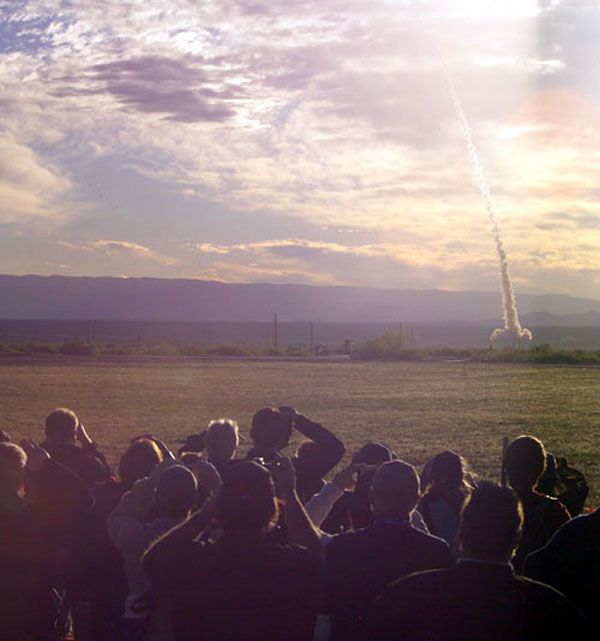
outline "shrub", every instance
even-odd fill
[[[87,355],[94,355],[96,352],[95,346],[85,343],[80,340],[75,340],[73,341],[64,343],[59,347],[59,352],[64,355],[76,355],[80,356]]]

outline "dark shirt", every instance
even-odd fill
[[[510,566],[463,561],[451,569],[422,572],[404,578],[392,584],[374,606],[369,618],[371,623],[363,638],[364,641],[485,641],[547,641],[551,639],[587,639],[582,615],[562,594],[545,585],[515,575]]]
[[[57,561],[62,546],[72,541],[72,530],[76,522],[85,518],[92,504],[92,499],[83,481],[71,472],[53,461],[48,460],[37,474],[29,477],[27,499],[22,499],[15,495],[0,496],[0,637],[22,641],[45,641],[52,638],[57,605],[54,590],[58,584]]]
[[[225,536],[216,543],[189,542],[175,545],[159,545],[149,551],[144,562],[144,568],[159,604],[168,603],[171,610],[175,641],[311,641],[316,618],[322,603],[322,560],[301,547],[286,545],[274,545],[262,538],[252,541],[243,538],[229,539]]]
[[[53,444],[45,442],[41,445],[51,455],[52,459],[71,470],[81,478],[91,487],[95,484],[103,482],[109,479],[112,473],[104,455],[100,452],[94,444],[89,446],[81,447],[69,444]]]
[[[554,498],[534,491],[527,496],[519,497],[523,506],[524,518],[522,535],[513,560],[514,569],[518,574],[522,574],[522,567],[526,557],[531,553],[545,546],[557,530],[571,518],[564,505]]]
[[[600,593],[600,508],[591,514],[578,517],[561,527],[545,547],[527,557],[524,566],[524,575],[548,584],[565,594],[574,604],[578,606],[597,629],[600,624],[600,615],[598,607],[598,597]]]
[[[72,586],[78,600],[93,603],[98,615],[106,621],[121,618],[125,599],[128,594],[128,586],[121,555],[108,536],[107,521],[110,514],[118,505],[124,493],[131,488],[112,476],[105,482],[94,487],[93,492],[95,500],[94,506],[89,516],[79,527],[76,551],[77,561]]]
[[[389,583],[401,577],[422,570],[448,567],[453,563],[449,547],[445,541],[422,532],[403,522],[389,523],[377,522],[367,528],[335,537],[326,547],[326,610],[332,614],[332,630],[331,641],[361,639],[360,630],[364,616],[372,600],[378,596]]]

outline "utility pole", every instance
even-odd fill
[[[311,355],[314,355],[314,322],[310,322],[310,351]]]
[[[273,322],[274,340],[274,346],[276,350],[278,346],[277,323],[277,314],[275,311],[274,316]]]

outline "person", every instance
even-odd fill
[[[297,492],[303,504],[322,488],[325,482],[324,478],[339,462],[345,454],[345,448],[342,442],[328,429],[304,416],[291,407],[284,406],[279,408],[264,408],[254,413],[250,430],[250,436],[253,442],[253,446],[246,457],[250,459],[261,459],[265,464],[279,458],[281,451],[287,447],[294,429],[307,439],[298,448],[292,460],[295,468]]]
[[[97,447],[76,415],[72,410],[65,408],[57,408],[48,415],[45,420],[45,440],[41,445],[50,454],[53,459],[71,470],[81,478],[87,482],[90,487],[97,483],[104,482],[111,476],[112,472],[104,456]]]
[[[332,481],[326,482],[321,491],[313,496],[304,506],[307,514],[319,534],[323,545],[327,545],[338,534],[332,534],[324,528],[324,524],[328,519],[332,510],[341,498],[355,489],[359,475],[369,471],[368,466],[358,463],[351,462],[337,473]],[[417,510],[413,510],[410,515],[410,524],[418,530],[429,533],[427,526],[421,515]]]
[[[542,442],[535,437],[524,435],[512,441],[505,451],[503,464],[509,484],[516,492],[523,506],[524,516],[523,532],[513,562],[516,572],[521,573],[523,563],[528,554],[544,546],[561,526],[569,520],[570,516],[566,509],[557,499],[538,492],[535,488],[544,471],[546,462],[546,453]]]
[[[144,567],[157,599],[171,607],[174,641],[305,641],[311,638],[322,595],[322,561],[317,552],[320,544],[296,493],[291,462],[276,458],[271,465],[274,477],[283,472],[286,479],[279,486],[279,497],[285,501],[288,526],[304,539],[309,549],[287,544],[274,544],[266,534],[277,520],[278,507],[272,475],[268,469],[255,461],[244,461],[228,468],[224,474],[222,487],[191,518],[156,542],[145,555]],[[215,519],[223,535],[215,540],[201,537]]]
[[[447,450],[434,457],[431,467],[431,483],[420,500],[417,509],[424,519],[430,533],[442,538],[452,545],[457,535],[462,506],[472,488],[466,481],[463,458],[453,451]]]
[[[62,603],[58,590],[60,578],[56,573],[55,563],[63,546],[68,546],[72,538],[73,523],[85,518],[92,504],[92,497],[84,482],[69,470],[51,459],[48,453],[32,441],[24,440],[21,447],[13,443],[0,443],[0,567],[0,627],[3,638],[24,641],[56,641],[63,630]]]
[[[589,486],[583,473],[569,465],[566,457],[557,457],[551,453],[547,453],[546,460],[546,468],[538,482],[536,489],[540,492],[557,498],[565,507],[571,516],[574,517],[582,513],[589,493]]]
[[[185,467],[177,464],[175,458],[167,458],[154,468],[149,477],[136,482],[130,491],[126,493],[108,519],[107,526],[108,535],[122,556],[128,583],[129,593],[125,603],[124,624],[126,639],[159,638],[168,633],[168,623],[165,619],[165,612],[159,611],[149,618],[147,608],[143,598],[150,586],[142,570],[142,557],[147,547],[160,536],[180,523],[189,515],[190,509],[196,500],[197,482],[193,473]],[[153,507],[157,516],[151,518]]]
[[[414,510],[419,497],[419,477],[414,467],[400,460],[385,462],[379,467],[373,479],[371,493],[374,522],[366,528],[336,536],[325,548],[326,560],[326,611],[330,613],[332,622],[331,641],[348,641],[362,639],[362,624],[370,602],[393,580],[420,570],[449,567],[453,562],[448,544],[443,540],[420,531],[410,525],[410,515]]]
[[[347,531],[360,529],[369,526],[373,521],[373,516],[371,504],[371,485],[377,468],[384,463],[395,459],[395,455],[387,445],[376,441],[369,441],[353,454],[351,463],[357,466],[357,478],[352,489],[347,489],[338,497],[321,526],[322,531],[329,534],[337,534]],[[411,519],[420,518],[418,512],[413,512]],[[335,489],[331,488],[327,492],[335,493]]]
[[[135,438],[120,458],[118,465],[118,476],[113,476],[93,488],[94,505],[88,518],[81,525],[78,541],[76,559],[76,612],[74,618],[78,637],[96,641],[114,641],[117,637],[124,611],[124,604],[129,592],[121,555],[108,536],[107,527],[108,517],[117,506],[125,493],[131,490],[135,482],[150,475],[154,469],[163,459],[164,444],[159,445],[155,437],[146,436]]]
[[[600,617],[597,605],[598,596],[600,592],[600,508],[591,513],[577,517],[561,527],[544,547],[534,552],[527,557],[524,564],[524,575],[531,578],[548,584],[565,594],[587,617],[591,627],[597,630],[600,623]]]
[[[462,512],[458,538],[459,559],[455,567],[416,573],[389,585],[371,609],[363,640],[368,641],[392,641],[400,638],[407,641],[456,641],[460,640],[513,641],[546,641],[550,638],[588,640],[583,616],[563,595],[548,586],[516,575],[510,562],[519,540],[523,519],[522,509],[518,497],[512,489],[483,482],[472,492]]]
[[[205,435],[205,447],[207,459],[218,471],[221,475],[235,460],[235,457],[239,443],[239,428],[237,422],[232,419],[219,419],[211,421],[208,425]]]

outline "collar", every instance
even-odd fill
[[[468,564],[489,566],[496,567],[502,567],[510,569],[512,571],[514,570],[513,565],[509,562],[501,562],[487,561],[475,558],[469,557],[463,557],[456,560],[457,565],[464,564]]]

